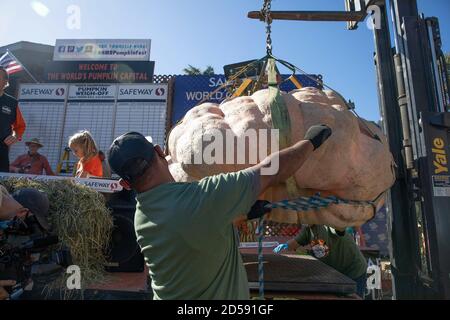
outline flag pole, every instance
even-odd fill
[[[32,79],[32,80],[36,82],[34,83],[39,83],[36,79],[26,67],[15,57],[13,53],[9,51],[9,49],[5,50],[19,63]]]

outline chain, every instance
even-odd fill
[[[271,6],[271,0],[264,0],[263,8],[262,8],[261,12],[264,17],[264,20],[266,24],[266,50],[268,55],[272,55],[272,47],[271,30],[271,26],[272,20],[270,16]]]

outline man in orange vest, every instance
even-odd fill
[[[26,125],[19,108],[17,100],[4,92],[5,88],[9,86],[9,75],[5,68],[0,67],[0,172],[9,172],[9,150],[11,145],[21,140],[26,127]]]

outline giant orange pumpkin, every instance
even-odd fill
[[[379,127],[368,121],[358,119],[347,107],[343,100],[331,91],[324,91],[314,88],[305,88],[281,94],[287,108],[290,121],[290,138],[291,144],[301,140],[309,127],[316,124],[326,124],[334,130],[332,136],[323,146],[316,150],[294,176],[299,195],[310,195],[320,192],[322,196],[334,195],[343,199],[358,201],[374,201],[375,207],[380,208],[385,199],[385,192],[393,183],[395,179],[393,159],[386,139]],[[177,181],[191,181],[219,173],[236,171],[251,166],[249,154],[259,152],[259,143],[246,142],[244,151],[234,148],[234,163],[193,163],[206,146],[204,137],[211,133],[223,132],[224,139],[231,132],[234,137],[242,137],[250,129],[272,129],[272,120],[268,88],[256,92],[251,96],[234,98],[221,104],[205,103],[190,110],[181,122],[171,132],[168,139],[170,170]],[[361,225],[373,216],[375,208],[362,202],[361,205],[333,204],[326,208],[299,212],[276,209],[267,218],[279,222],[315,224],[323,224],[338,228]],[[288,193],[285,184],[281,184],[261,194],[261,199],[272,201],[288,199],[294,196]],[[246,152],[245,162],[240,164],[235,160],[238,152]],[[223,147],[224,159],[229,151]],[[373,134],[379,135],[380,140],[374,139]],[[269,143],[267,152],[271,152]],[[257,161],[263,160],[259,156]]]

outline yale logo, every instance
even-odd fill
[[[439,138],[435,138],[433,142],[433,146],[432,151],[434,158],[433,162],[435,170],[434,169],[435,174],[439,174],[444,172],[448,174],[447,160],[447,156],[445,150],[445,143],[443,139]]]

